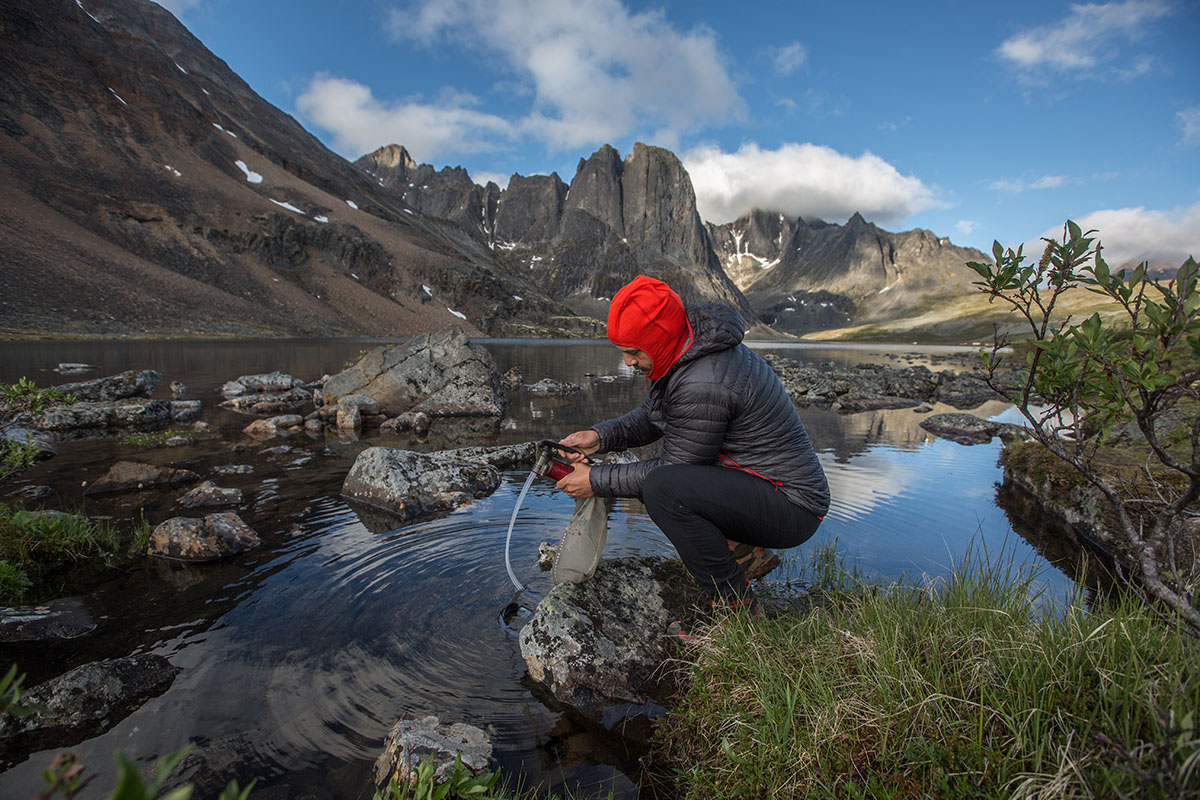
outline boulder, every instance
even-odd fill
[[[382,406],[395,411],[421,411],[433,416],[503,416],[506,405],[506,399],[494,361],[486,349],[469,341],[464,331],[458,328],[450,328],[437,333],[414,337],[405,348],[382,346],[369,352],[350,368],[328,379],[323,386],[324,400],[327,405],[336,403],[343,395],[364,394],[373,398]]]
[[[458,459],[444,454],[426,454],[400,449],[372,447],[359,454],[343,483],[342,494],[347,497],[384,510],[404,520],[431,514],[450,511],[493,493],[500,483],[500,472],[491,465]]]
[[[432,427],[432,421],[429,415],[423,412],[406,412],[398,416],[387,420],[381,424],[380,429],[386,432],[398,432],[411,430],[418,435],[426,435]]]
[[[489,737],[482,729],[463,723],[443,724],[438,717],[430,715],[420,719],[402,720],[395,725],[387,737],[383,751],[376,761],[373,773],[376,786],[384,790],[394,779],[405,785],[415,782],[417,766],[424,760],[431,758],[435,766],[435,783],[444,782],[454,770],[456,761],[460,761],[463,768],[477,775],[490,768],[493,747]]]
[[[363,422],[363,417],[362,413],[358,407],[353,405],[345,406],[339,404],[337,407],[336,422],[336,427],[341,431],[357,431],[361,430]]]
[[[96,624],[82,599],[77,597],[67,597],[34,606],[0,607],[0,642],[43,642],[70,639],[85,635],[96,628]]]
[[[301,427],[304,423],[304,417],[293,414],[275,416],[268,419],[257,420],[244,427],[243,432],[251,437],[262,440],[268,439],[278,435],[282,432]]]
[[[179,670],[160,655],[137,655],[85,664],[23,693],[22,700],[42,705],[47,710],[22,718],[10,714],[0,715],[0,748],[8,760],[42,749],[68,747],[95,736],[119,722],[151,698],[161,694],[170,686]]]
[[[87,486],[85,494],[97,494],[144,489],[157,486],[168,486],[194,482],[201,478],[198,474],[190,470],[156,466],[143,463],[122,461],[113,465],[105,475]]]
[[[953,412],[933,415],[921,421],[919,426],[938,436],[950,439],[963,444],[976,444],[989,442],[1005,425],[989,421],[970,414]]]
[[[337,402],[337,405],[342,408],[357,408],[364,415],[377,415],[381,413],[381,405],[377,400],[365,394],[351,394],[340,397]]]
[[[570,382],[562,381],[551,378],[544,378],[528,387],[530,392],[535,395],[545,397],[553,397],[568,396],[576,393],[582,390],[581,386]]]
[[[147,554],[194,562],[210,561],[237,554],[261,544],[258,535],[239,517],[230,511],[207,515],[202,519],[178,517],[167,520],[156,527],[150,537]]]
[[[33,427],[45,431],[62,432],[80,430],[128,429],[153,430],[165,427],[172,421],[173,408],[171,401],[136,397],[110,401],[84,401],[50,406],[32,417]]]
[[[243,495],[240,489],[232,488],[221,488],[211,481],[205,481],[182,496],[178,501],[180,505],[187,507],[223,507],[240,505],[243,501]]]
[[[582,583],[563,583],[553,587],[539,604],[529,623],[520,632],[520,650],[533,680],[543,685],[554,698],[594,718],[600,717],[604,707],[622,703],[645,703],[657,688],[663,662],[668,656],[666,632],[671,620],[680,618],[687,603],[699,601],[699,595],[687,598],[682,593],[687,581],[670,575],[671,563],[662,559],[626,558],[601,561],[591,579]],[[674,569],[683,570],[675,561]]]
[[[255,395],[285,393],[304,386],[304,382],[292,376],[277,371],[275,372],[243,376],[225,383],[220,390],[223,396],[227,398],[240,397],[246,395]],[[306,393],[306,401],[311,396]]]
[[[148,398],[163,376],[159,372],[152,370],[130,370],[115,375],[82,382],[62,384],[53,388],[63,393],[73,395],[77,401],[96,402],[117,400],[135,397]]]

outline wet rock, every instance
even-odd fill
[[[189,401],[175,400],[171,402],[171,418],[173,423],[178,424],[186,424],[195,421],[199,415],[201,410],[201,401],[197,400]]]
[[[358,455],[342,486],[342,494],[347,497],[384,510],[403,520],[453,510],[494,492],[500,483],[500,472],[491,465],[457,459],[440,454],[426,454],[400,449],[372,447]]]
[[[136,397],[148,398],[163,376],[159,372],[152,370],[130,370],[115,375],[82,382],[62,384],[54,388],[63,393],[73,395],[77,401],[93,402],[110,401]]]
[[[337,408],[336,421],[336,427],[341,431],[358,431],[362,429],[363,419],[362,413],[357,406],[343,406],[339,404]]]
[[[165,446],[170,447],[183,447],[192,445],[196,442],[192,437],[184,436],[175,436],[167,439],[164,443]]]
[[[299,409],[306,405],[310,399],[309,393],[302,389],[294,389],[287,392],[252,394],[230,397],[219,405],[242,413],[257,414],[277,414]]]
[[[551,378],[544,378],[529,386],[528,389],[534,395],[545,397],[555,397],[568,396],[576,393],[582,390],[581,386],[570,382],[562,381]]]
[[[57,454],[56,448],[51,438],[40,431],[14,425],[0,426],[0,445],[10,442],[30,446],[36,450],[35,461],[43,461],[49,459]]]
[[[98,368],[98,366],[81,363],[66,362],[58,364],[54,371],[63,374],[68,374],[86,372]]]
[[[381,413],[381,406],[379,402],[373,398],[365,394],[351,394],[340,397],[336,403],[341,408],[357,408],[364,416],[369,415],[377,415]]]
[[[269,456],[282,456],[293,452],[294,448],[288,445],[279,445],[271,448],[265,448],[259,452],[262,454]]]
[[[221,394],[227,398],[239,397],[247,395],[255,395],[285,393],[304,386],[304,382],[292,376],[277,371],[275,372],[243,376],[224,384],[221,388]]]
[[[490,353],[482,347],[471,343],[461,329],[451,328],[440,332],[415,337],[405,348],[382,346],[371,351],[350,368],[328,379],[323,388],[326,404],[334,403],[344,395],[365,394],[377,400],[381,406],[398,411],[422,411],[432,416],[502,416],[507,405],[499,374]]]
[[[663,662],[668,657],[666,630],[671,620],[679,618],[683,603],[673,599],[656,573],[667,564],[661,559],[628,558],[602,561],[591,579],[582,583],[563,583],[554,587],[539,604],[530,622],[520,631],[520,649],[532,679],[544,686],[554,698],[592,717],[600,717],[605,706],[621,703],[643,703],[656,688]]]
[[[919,405],[917,401],[902,397],[882,395],[846,394],[838,399],[838,409],[847,412],[856,412],[872,410],[910,408]]]
[[[22,699],[46,707],[45,711],[22,718],[9,714],[0,716],[0,748],[9,760],[40,749],[68,747],[99,734],[126,717],[149,699],[163,693],[170,686],[179,670],[160,655],[137,655],[85,664],[25,692]]]
[[[305,421],[304,426],[305,432],[313,434],[319,434],[323,432],[326,424],[319,419],[309,419]]]
[[[523,383],[523,377],[519,368],[515,366],[505,372],[501,378],[501,383],[504,388],[509,391],[514,391],[520,388]]]
[[[444,782],[455,768],[456,761],[473,774],[479,775],[490,767],[493,747],[490,739],[482,729],[463,723],[442,724],[437,716],[430,715],[420,719],[401,720],[393,727],[386,740],[384,750],[376,761],[373,772],[376,787],[385,788],[395,779],[403,783],[411,783],[415,781],[417,767],[423,760],[432,759],[435,766],[435,782]]]
[[[173,399],[180,400],[185,397],[188,391],[188,387],[180,381],[173,381],[168,385]]]
[[[260,545],[260,538],[239,516],[231,512],[209,514],[202,519],[179,517],[170,519],[157,526],[151,534],[147,554],[182,560],[199,562],[215,560],[237,554]]]
[[[450,458],[489,464],[500,470],[531,468],[536,456],[536,444],[532,442],[519,444],[488,447],[469,447],[440,451],[436,455]]]
[[[189,470],[155,466],[150,464],[122,461],[112,466],[106,474],[89,485],[84,491],[87,495],[137,490],[159,486],[169,486],[195,482],[201,478],[198,474]]]
[[[257,420],[244,427],[243,432],[251,437],[262,440],[271,438],[293,429],[301,427],[304,423],[304,418],[298,415],[290,414],[274,416],[268,419]]]
[[[244,474],[251,473],[255,470],[251,465],[236,464],[234,465],[220,465],[213,467],[213,472],[220,475]]]
[[[81,430],[129,429],[146,430],[160,429],[170,424],[173,411],[171,401],[133,397],[114,401],[87,401],[66,405],[51,406],[31,418],[32,426],[42,431],[63,432]]]
[[[1003,424],[985,420],[970,414],[953,412],[934,415],[920,422],[920,427],[938,436],[950,439],[963,444],[976,444],[990,442],[993,436],[1001,430]]]
[[[54,492],[53,488],[47,485],[27,485],[9,493],[9,496],[27,500],[42,500],[52,496]]]
[[[0,642],[39,642],[71,639],[87,634],[96,628],[96,624],[82,599],[77,597],[56,599],[46,604],[0,608]]]
[[[398,416],[381,423],[380,430],[387,432],[399,432],[411,430],[418,435],[426,435],[432,427],[432,418],[423,412],[406,412]]]
[[[182,496],[178,501],[180,505],[191,508],[196,507],[223,507],[240,505],[243,501],[243,494],[238,488],[221,488],[211,481],[205,481]]]
[[[209,423],[201,421],[197,421],[192,423],[190,427],[194,430],[198,432],[206,432],[210,431],[212,426]]]

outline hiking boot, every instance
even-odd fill
[[[772,551],[742,543],[727,540],[734,556],[748,580],[753,580],[763,577],[774,569],[780,562],[779,556]]]
[[[694,607],[686,619],[673,622],[668,626],[667,635],[683,644],[697,644],[703,641],[709,629],[719,616],[745,611],[752,619],[761,620],[765,615],[761,605],[752,593],[742,596],[715,599],[705,608]]]

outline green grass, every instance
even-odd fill
[[[19,603],[48,570],[73,562],[96,557],[111,558],[119,552],[120,536],[110,524],[94,522],[81,515],[41,515],[0,503],[0,603]]]
[[[168,439],[179,436],[190,437],[195,436],[195,431],[186,430],[167,430],[152,432],[145,432],[130,434],[123,439],[125,443],[132,446],[142,448],[162,447]]]
[[[926,584],[845,588],[846,578],[824,566],[831,591],[816,610],[758,622],[739,614],[717,623],[702,646],[683,652],[688,687],[656,739],[656,762],[672,765],[681,798],[817,798],[1200,797],[1200,719],[1200,648],[1195,640],[1155,616],[1136,598],[1118,599],[1100,608],[1086,609],[1081,596],[1045,615],[1028,592],[1034,575],[1002,558],[992,567],[984,554],[969,557],[945,580]]]

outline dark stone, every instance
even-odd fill
[[[963,444],[988,443],[1000,430],[1003,424],[988,421],[966,413],[943,413],[926,418],[920,422],[920,427],[938,436],[956,441]]]
[[[182,496],[178,501],[180,505],[191,508],[200,507],[220,507],[240,505],[243,501],[243,495],[240,489],[232,488],[221,488],[211,481],[205,481]]]
[[[170,486],[199,481],[201,476],[189,470],[155,466],[150,464],[122,461],[114,465],[104,476],[87,486],[84,494],[97,494],[137,490],[159,486]]]
[[[119,374],[83,382],[62,384],[54,388],[63,393],[73,395],[77,401],[96,402],[118,400],[135,397],[148,398],[163,376],[159,372],[152,370],[139,371],[131,370]]]
[[[71,597],[54,600],[41,605],[0,608],[0,642],[37,642],[70,639],[85,635],[97,627],[82,598]]]
[[[873,410],[909,408],[917,406],[918,402],[907,398],[890,396],[878,395],[846,394],[838,399],[839,409],[846,412],[855,412]]]
[[[260,538],[233,512],[222,512],[208,515],[202,519],[178,517],[167,520],[156,527],[150,536],[147,554],[181,560],[199,562],[215,560],[237,554],[260,545]]]
[[[382,509],[403,520],[436,513],[448,512],[494,492],[500,483],[500,472],[491,465],[457,459],[443,454],[424,454],[405,450],[375,447],[364,451],[357,457],[342,486],[342,495]]]

